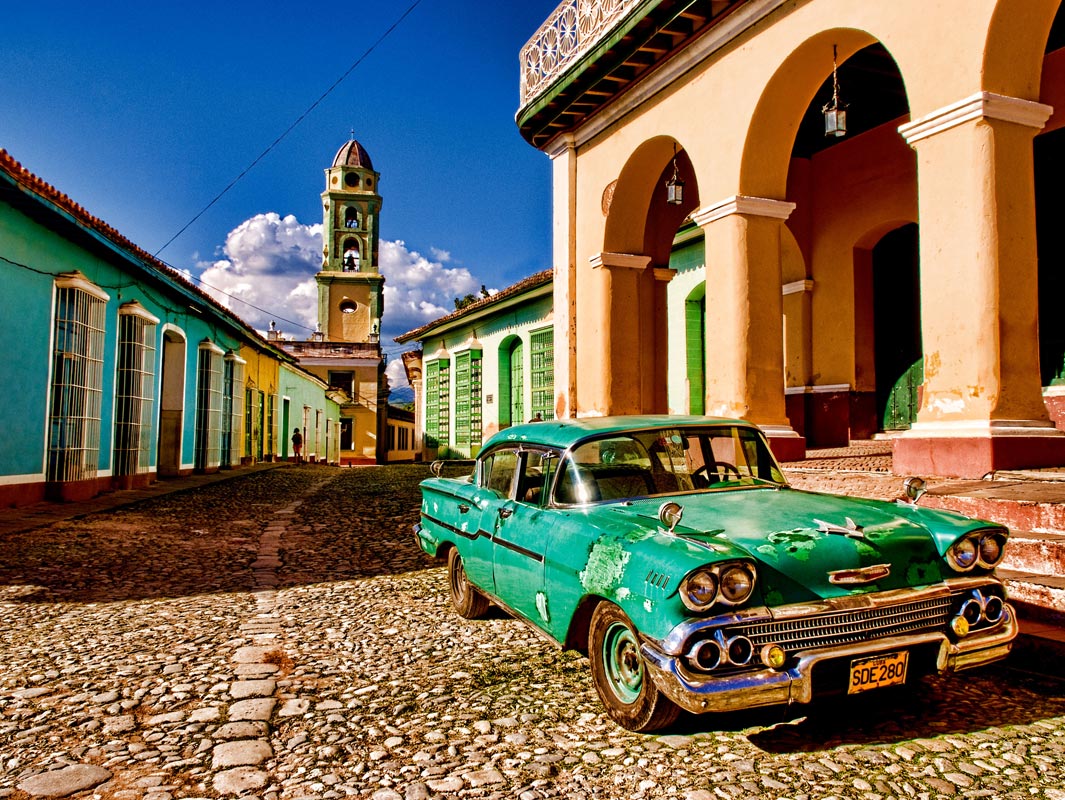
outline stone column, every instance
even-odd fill
[[[553,173],[553,254],[554,366],[555,416],[559,419],[576,416],[577,409],[576,314],[576,204],[577,154],[573,135],[564,135],[550,155]]]
[[[921,473],[975,478],[997,469],[1065,464],[1065,434],[1052,426],[1042,397],[1038,353],[1038,292],[1032,140],[1053,109],[1031,101],[982,92],[898,128],[918,156],[922,321],[925,379],[922,404],[913,428],[894,442],[894,470],[900,473]]]
[[[776,456],[785,461],[804,457],[805,441],[791,426],[785,410],[781,252],[781,227],[796,205],[790,202],[738,195],[697,210],[691,217],[704,231],[706,246],[706,414],[742,418],[758,424],[766,431]]]

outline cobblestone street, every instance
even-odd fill
[[[417,482],[428,474],[423,464],[376,468],[288,467],[273,469],[2,537],[0,552],[0,799],[38,796],[161,800],[242,795],[271,800],[303,798],[687,798],[919,798],[968,797],[1065,799],[1065,685],[1001,665],[949,679],[926,679],[911,691],[887,691],[816,707],[685,718],[661,737],[627,733],[602,714],[583,656],[558,650],[522,624],[501,613],[470,623],[451,612],[444,569],[416,549],[411,529],[417,514]]]

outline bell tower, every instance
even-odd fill
[[[378,192],[379,175],[374,170],[368,152],[353,137],[339,149],[330,168],[325,171],[326,187],[322,194],[323,214],[323,262],[316,279],[318,286],[318,320],[322,338],[327,341],[354,343],[375,343],[379,341],[380,323],[383,312],[383,277],[379,271],[379,216],[382,200]]]

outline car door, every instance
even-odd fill
[[[547,626],[547,603],[543,591],[545,554],[551,537],[551,516],[554,512],[544,507],[554,467],[558,462],[557,454],[549,450],[523,449],[518,452],[516,480],[510,497],[498,499],[494,508],[495,528],[493,535],[494,579],[497,597],[515,611],[541,627]],[[483,519],[490,517],[486,508]]]

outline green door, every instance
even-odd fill
[[[888,397],[883,416],[883,430],[888,431],[908,430],[916,419],[920,403],[920,389],[923,383],[923,356],[907,369],[894,385]]]

